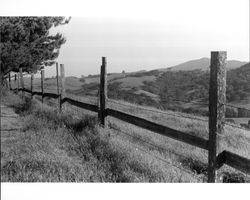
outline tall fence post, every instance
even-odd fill
[[[24,90],[23,92],[24,86],[23,73],[21,66],[19,69],[20,78],[20,82],[22,93],[22,98],[24,98]]]
[[[216,170],[217,164],[216,160],[218,155],[222,150],[220,144],[220,136],[224,134],[225,113],[226,91],[226,63],[227,53],[224,51],[217,51],[211,52],[210,71],[210,77],[209,100],[209,141],[208,164],[208,182],[211,183],[217,182],[218,179]]]
[[[60,108],[60,96],[59,83],[59,73],[58,66],[58,62],[56,62],[56,79],[57,89],[58,101],[58,105]]]
[[[106,58],[104,57],[102,57],[102,63],[101,67],[100,82],[100,110],[99,119],[101,123],[101,124],[105,126],[106,109],[106,105],[107,91],[107,81],[106,64]]]
[[[9,77],[5,77],[3,81],[4,86],[9,89],[8,78]]]
[[[20,73],[17,73],[17,92],[19,92],[20,86]]]
[[[11,84],[11,73],[9,71],[8,77],[9,87],[10,91],[12,89]]]
[[[31,99],[33,99],[33,87],[34,77],[34,73],[32,71],[31,78]]]
[[[65,77],[64,64],[60,64],[60,68],[61,80],[61,87],[60,102],[60,113],[62,110],[62,101],[65,95]]]
[[[41,87],[42,99],[42,103],[44,103],[44,68],[42,68],[41,71]]]
[[[14,80],[14,89],[17,89],[17,75],[15,73]]]

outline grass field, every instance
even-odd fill
[[[207,151],[191,146],[157,134],[117,120],[111,117],[107,118],[108,128],[105,129],[98,125],[97,114],[65,104],[62,114],[58,113],[55,100],[46,100],[47,105],[43,105],[37,100],[30,102],[29,100],[23,101],[18,96],[8,93],[2,103],[12,108],[21,116],[22,128],[17,132],[1,134],[1,182],[18,181],[69,182],[190,182],[202,182],[206,180],[207,166]],[[207,139],[207,122],[198,120],[190,119],[193,115],[169,111],[162,113],[158,113],[146,110],[151,108],[136,106],[123,102],[124,106],[109,102],[107,106],[148,119]],[[226,125],[225,136],[222,141],[222,148],[250,159],[250,131],[237,128]],[[249,176],[224,165],[218,172],[224,182],[250,182]],[[206,120],[204,116],[199,119]]]

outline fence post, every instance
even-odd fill
[[[58,71],[59,73],[58,68],[58,62],[56,62],[56,79],[57,83],[56,81],[57,86],[57,90],[58,100],[58,104],[60,108],[60,97],[59,84],[59,75]]]
[[[5,87],[9,89],[8,75],[7,73],[7,77],[4,78],[4,82],[3,83]]]
[[[60,113],[62,110],[62,101],[65,95],[65,77],[64,64],[60,64],[60,68],[61,78],[61,87],[60,102]]]
[[[8,75],[9,83],[9,89],[11,90],[12,89],[11,84],[11,75],[10,71]]]
[[[15,73],[14,80],[14,89],[17,89],[17,75]]]
[[[105,126],[106,109],[106,105],[107,91],[107,81],[106,64],[106,57],[102,57],[102,63],[101,67],[100,82],[100,110],[99,119],[101,123],[101,124]]]
[[[33,99],[33,85],[34,77],[34,73],[32,71],[31,78],[31,99]]]
[[[6,78],[2,77],[4,78],[3,83],[4,86],[9,89],[8,78],[9,77],[4,77]]]
[[[19,69],[20,77],[20,82],[22,93],[22,99],[24,96],[24,90],[23,92],[24,86],[23,73],[21,66]]]
[[[41,71],[41,87],[42,99],[42,103],[44,103],[44,68],[42,68]]]
[[[210,77],[209,100],[209,141],[208,164],[208,182],[211,183],[218,181],[216,169],[217,165],[216,159],[218,154],[222,151],[220,144],[220,136],[224,134],[225,113],[226,91],[226,63],[227,53],[224,51],[211,52],[210,71]]]
[[[17,92],[19,92],[20,86],[20,75],[21,74],[17,73]]]
[[[42,68],[41,71],[41,86],[42,98],[42,102],[43,104],[43,100],[44,88],[44,84],[43,86],[44,80],[44,68]]]

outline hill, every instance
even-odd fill
[[[206,71],[209,70],[210,60],[209,58],[204,57],[204,58],[188,61],[172,67],[168,68],[158,69],[161,71],[186,71],[195,70],[197,69]],[[244,62],[235,60],[229,60],[227,64],[227,69],[229,70],[238,68],[243,65],[247,63],[248,62]]]
[[[174,104],[170,106],[170,98],[188,102],[193,101],[207,103],[209,82],[209,72],[201,69],[190,70],[198,67],[208,65],[209,59],[207,58],[203,58],[201,59],[187,62],[175,67],[178,69],[190,69],[188,70],[174,70],[174,68],[166,71],[153,70],[149,71],[143,71],[124,73],[108,73],[108,80],[109,90],[108,94],[109,98],[119,99],[142,105],[154,106],[158,108],[179,109],[180,104]],[[239,64],[245,62],[235,61],[228,61],[228,68],[236,68],[231,70],[227,70],[227,101],[234,105],[249,108],[250,104],[249,99],[249,85],[250,80],[249,75],[249,62],[238,68]],[[74,77],[66,77],[66,90],[74,95],[83,96],[89,95],[94,96],[98,96],[100,76],[98,75],[90,75],[87,77],[78,78]],[[46,91],[51,92],[56,91],[56,78],[46,78],[45,85]],[[181,106],[182,111],[194,112],[193,107],[188,103],[183,103]],[[200,114],[207,114],[207,107],[198,107]],[[35,89],[40,90],[40,79],[35,79]],[[25,79],[25,85],[30,85],[30,79]],[[235,117],[239,115],[232,115]]]
[[[200,58],[202,59],[193,60],[168,68],[151,70],[149,71],[141,70],[141,71],[126,73],[114,73],[108,74],[108,79],[109,83],[115,82],[117,83],[121,83],[121,87],[122,89],[131,90],[129,89],[144,90],[141,88],[145,87],[144,81],[145,82],[155,82],[155,81],[162,73],[170,71],[176,72],[177,71],[189,71],[198,70],[205,71],[209,70],[209,66],[210,62],[209,58]],[[236,69],[248,63],[240,61],[234,60],[229,60],[227,64],[227,70],[230,71],[228,70]],[[99,79],[100,79],[99,75],[92,75],[94,76],[89,76],[85,78],[84,79],[86,84],[95,83],[99,83]],[[142,91],[143,94],[146,91]],[[147,90],[146,92],[151,92]]]
[[[182,100],[189,101],[197,100],[202,98],[204,101],[208,101],[209,79],[210,75],[208,71],[198,70],[191,70],[189,71],[168,71],[160,75],[157,79],[154,84],[158,86],[158,93],[163,99],[163,95],[165,100],[171,98]],[[229,102],[243,100],[250,100],[250,63],[244,65],[239,68],[227,71],[227,101]]]

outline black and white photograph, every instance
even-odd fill
[[[130,0],[124,1],[120,0],[64,1],[0,0],[0,56],[1,72],[0,76],[1,116],[1,199],[25,199],[23,195],[35,198],[51,199],[74,198],[62,194],[76,183],[76,187],[84,193],[116,193],[116,199],[122,199],[133,190],[146,194],[153,188],[160,187],[164,195],[173,188],[174,194],[191,191],[201,186],[205,193],[198,191],[200,198],[206,198],[217,186],[228,192],[242,188],[236,198],[245,198],[244,193],[250,182],[250,109],[249,0]],[[48,195],[53,186],[57,187],[56,193],[63,197]],[[155,196],[145,195],[149,198],[164,198],[159,193]],[[34,191],[37,183],[40,190]],[[96,197],[87,195],[86,199]]]

